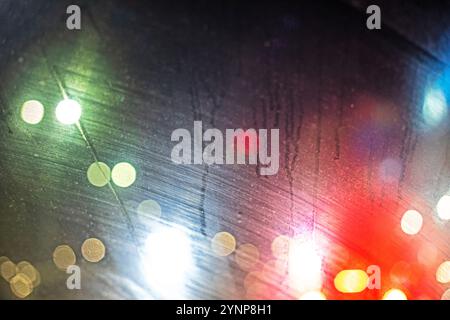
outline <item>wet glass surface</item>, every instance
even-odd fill
[[[67,1],[4,1],[0,3],[0,254],[15,263],[28,260],[39,272],[41,280],[27,299],[60,299],[247,298],[296,299],[318,290],[329,299],[380,299],[389,289],[401,289],[409,299],[440,299],[448,287],[450,273],[443,263],[449,259],[449,203],[441,200],[450,191],[450,122],[448,108],[450,85],[449,3],[399,5],[383,1],[383,30],[367,31],[364,1],[325,2],[305,1],[295,4],[219,2],[151,3],[135,1],[82,1],[82,31],[71,31],[65,28]],[[260,175],[260,165],[177,165],[171,161],[172,132],[181,127],[193,132],[195,121],[201,121],[204,129],[279,129],[279,172],[272,176]],[[366,269],[373,264],[381,269],[381,288],[350,294],[339,292],[334,279],[344,269]],[[54,110],[65,95],[79,102],[82,112],[79,123],[65,126]],[[73,264],[71,251],[53,252],[60,244],[71,247],[81,271],[81,289],[68,290],[64,263]],[[0,299],[15,299],[8,282],[0,278]],[[21,106],[28,100],[38,100],[45,110],[35,103],[22,113]],[[423,19],[414,24],[407,22],[421,13]],[[100,239],[83,245],[88,238]]]

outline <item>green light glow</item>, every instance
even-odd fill
[[[57,105],[56,110],[56,117],[61,124],[69,125],[74,124],[78,122],[81,116],[82,111],[80,105],[77,101],[69,99],[64,99],[66,100],[63,100]]]
[[[131,164],[124,162],[118,164],[113,168],[112,173],[112,179],[115,184],[120,187],[125,188],[130,186],[135,182],[136,178],[136,170]]]
[[[93,162],[95,163],[91,164],[87,171],[87,177],[89,182],[93,185],[97,187],[102,187],[106,185],[110,181],[111,175],[111,171],[109,167],[105,163],[101,162]]]
[[[21,116],[23,120],[24,121],[29,124],[34,125],[40,123],[44,116],[44,108],[42,104],[38,101],[34,100],[31,100],[24,103],[21,110]]]

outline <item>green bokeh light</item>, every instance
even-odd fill
[[[102,187],[106,185],[107,185],[110,180],[111,176],[111,171],[109,167],[105,163],[101,162],[93,162],[95,163],[91,164],[87,171],[87,177],[89,182],[93,185],[97,187]]]

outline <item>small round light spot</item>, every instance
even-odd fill
[[[137,209],[137,213],[145,217],[150,217],[155,219],[159,219],[161,217],[162,211],[160,206],[157,201],[153,200],[149,199],[151,200],[146,200],[140,203]]]
[[[8,281],[13,277],[16,275],[16,266],[13,262],[8,260],[8,261],[3,262],[0,266],[0,273],[3,278],[7,281]]]
[[[10,280],[10,287],[12,291],[17,297],[21,298],[25,298],[31,294],[33,290],[33,286],[32,282],[28,277],[28,276],[22,273],[20,273],[16,275]]]
[[[384,300],[407,300],[407,298],[404,292],[398,289],[390,289],[384,294],[383,299]]]
[[[337,274],[334,280],[334,284],[337,290],[343,293],[358,293],[363,291],[367,286],[368,281],[368,277],[367,273],[362,270],[343,270]]]
[[[120,187],[125,188],[130,186],[135,182],[136,176],[136,171],[134,167],[130,164],[125,162],[123,162],[114,166],[114,167],[112,171],[112,179],[115,184]]]
[[[18,263],[16,267],[17,273],[18,274],[23,274],[27,276],[30,281],[31,281],[34,288],[38,286],[39,286],[41,280],[39,271],[30,263],[26,261],[23,261]]]
[[[67,125],[71,125],[77,123],[79,120],[81,116],[82,110],[80,105],[77,101],[70,99],[66,99],[59,102],[59,103],[56,108],[56,116],[57,120],[63,124]]]
[[[102,187],[106,185],[107,185],[111,178],[111,171],[109,167],[109,166],[102,162],[94,162],[94,163],[90,165],[87,171],[87,177],[89,182],[93,185],[97,187]]]
[[[404,213],[404,214],[401,220],[401,227],[403,232],[409,235],[414,235],[418,233],[421,229],[423,224],[423,218],[421,214],[417,211],[415,210],[409,210]]]
[[[439,218],[443,220],[450,220],[450,195],[445,195],[441,197],[436,207],[437,213]]]
[[[40,123],[44,116],[44,107],[39,101],[33,100],[31,100],[24,103],[21,109],[21,118],[27,123],[33,125]]]
[[[75,265],[76,261],[76,256],[72,248],[67,245],[61,245],[57,247],[56,247],[53,253],[53,260],[56,266],[61,270],[66,271],[69,266],[74,265]]]
[[[227,232],[220,232],[215,235],[211,241],[211,248],[214,254],[218,256],[227,256],[231,254],[235,250],[236,246],[236,241],[233,235]]]
[[[445,261],[439,266],[436,272],[436,280],[440,283],[445,284],[450,282],[450,261]]]
[[[104,244],[103,243],[103,242],[98,239],[94,238],[89,238],[83,242],[81,249],[82,254],[85,260],[95,263],[100,262],[105,256],[106,249]]]

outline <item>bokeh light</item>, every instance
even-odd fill
[[[89,167],[87,171],[87,177],[89,182],[93,185],[97,187],[102,187],[108,184],[111,178],[111,171],[109,167],[109,166],[102,162],[93,162]]]
[[[435,126],[439,124],[445,117],[447,113],[447,104],[445,95],[443,91],[439,89],[431,89],[426,94],[423,106],[423,115],[425,123],[430,126]]]
[[[61,245],[57,247],[56,247],[53,253],[53,259],[54,263],[57,267],[59,269],[63,271],[66,271],[69,266],[74,265],[75,265],[76,261],[76,256],[73,250],[70,246],[66,245]]]
[[[389,289],[383,296],[383,300],[407,300],[407,297],[404,292],[398,289]]]
[[[450,261],[446,261],[439,265],[439,266],[436,272],[436,280],[440,283],[445,284],[450,282]]]
[[[17,273],[18,274],[22,273],[23,274],[27,276],[30,281],[31,281],[34,288],[38,286],[39,286],[41,280],[39,271],[30,263],[26,261],[23,261],[18,263],[16,267]]]
[[[105,257],[106,249],[106,248],[102,241],[96,238],[89,238],[83,242],[81,249],[82,255],[84,259],[90,262],[95,263],[99,262]]]
[[[182,230],[177,228],[170,228],[166,227],[156,231],[148,236],[143,249],[142,262],[142,270],[150,286],[164,298],[182,298],[186,279],[193,267],[193,261],[190,237]]]
[[[137,213],[142,216],[151,218],[158,219],[161,217],[162,213],[161,207],[157,201],[149,199],[149,200],[142,201],[138,206],[137,209]]]
[[[242,270],[246,271],[250,271],[258,264],[260,255],[259,251],[257,247],[251,244],[242,244],[236,251],[235,260],[238,265]]]
[[[421,214],[417,211],[415,210],[407,210],[402,217],[401,222],[401,228],[403,232],[409,235],[414,235],[418,233],[421,229],[423,224],[423,218]]]
[[[22,106],[21,111],[21,117],[26,123],[34,125],[40,123],[42,120],[44,116],[44,106],[39,101],[35,100],[30,100],[25,102]]]
[[[0,273],[3,278],[7,281],[8,281],[13,277],[16,275],[16,265],[11,261],[10,260],[3,262],[0,266]]]
[[[234,252],[234,251],[236,247],[236,242],[235,237],[231,234],[227,232],[217,232],[211,241],[211,248],[214,254],[218,256],[227,256]]]
[[[322,258],[313,242],[299,239],[292,239],[289,248],[288,275],[291,288],[292,288],[299,292],[311,291],[320,289],[322,285]]]
[[[25,274],[21,273],[20,273],[16,275],[10,280],[10,287],[15,296],[19,297],[20,298],[25,298],[31,294],[33,290],[33,285],[31,280]]]
[[[114,166],[111,176],[114,183],[118,186],[124,188],[131,186],[135,181],[136,179],[136,171],[134,167],[130,164],[125,162],[121,162]]]
[[[361,292],[366,289],[368,281],[368,276],[366,272],[362,270],[358,270],[343,270],[337,274],[334,280],[334,284],[337,290],[343,293],[357,293]]]
[[[443,220],[450,220],[450,195],[443,195],[438,202],[436,207],[437,213],[439,218]]]
[[[78,122],[81,116],[82,110],[80,105],[77,101],[70,99],[66,99],[59,102],[59,103],[56,108],[55,112],[57,120],[61,123],[66,125],[70,125],[74,124]]]

